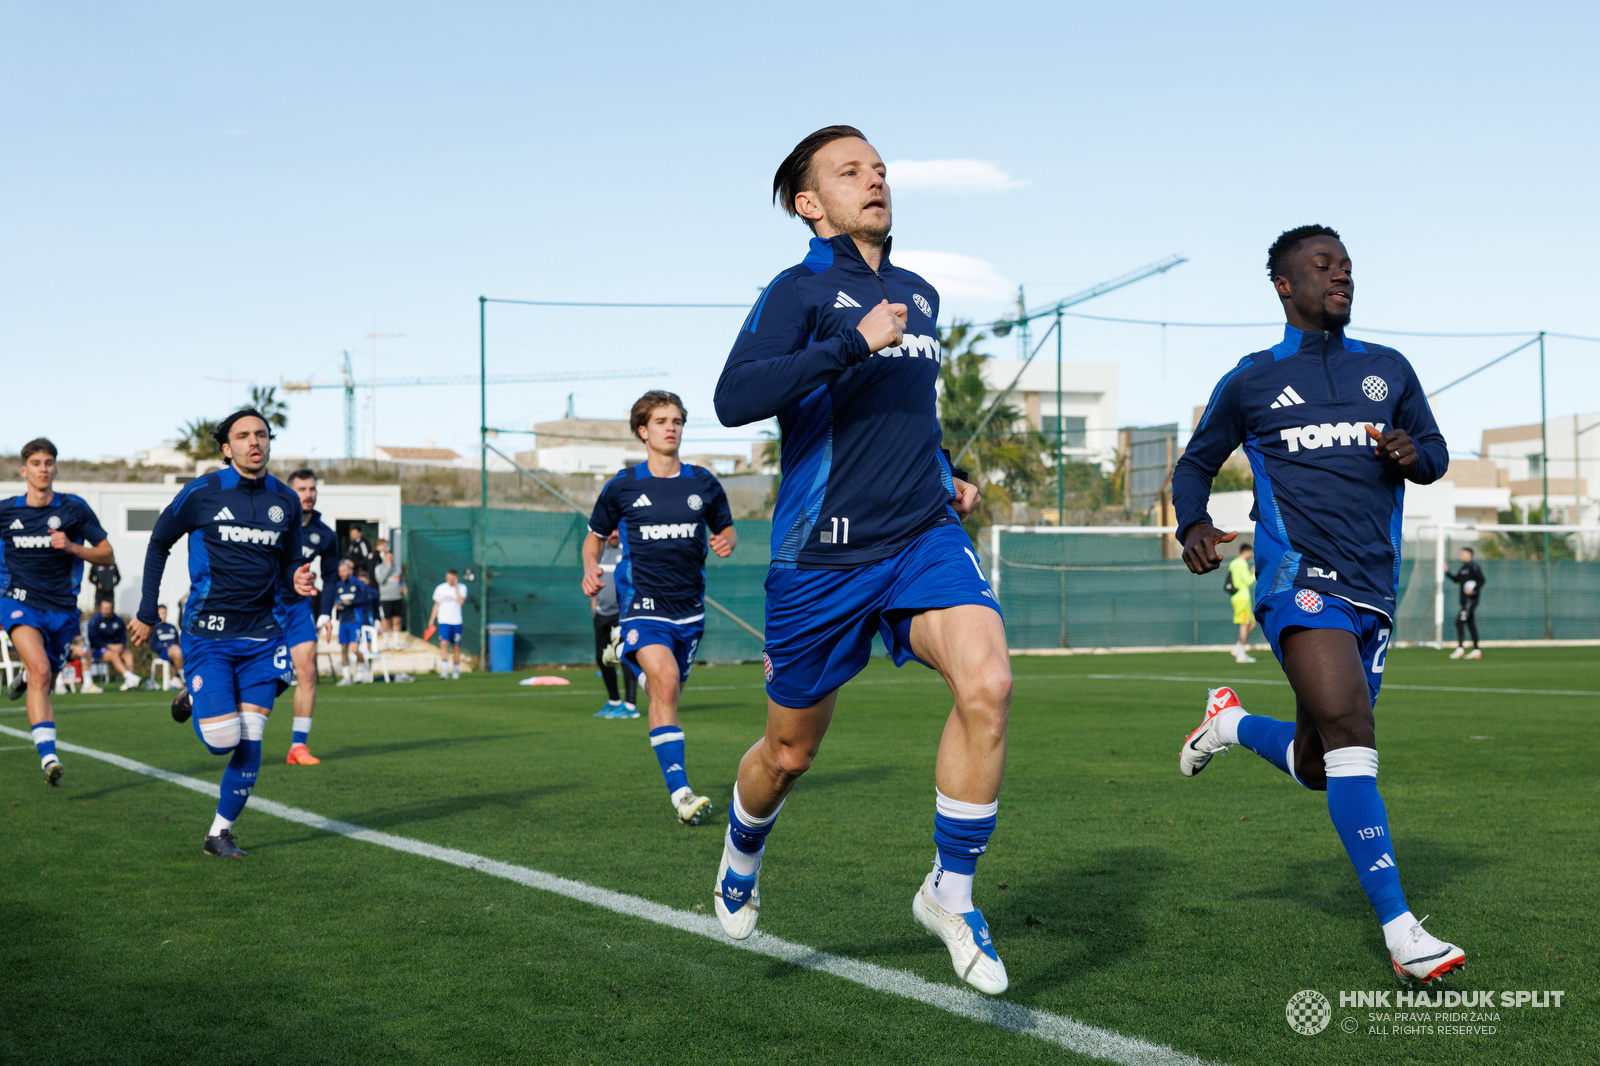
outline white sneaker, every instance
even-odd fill
[[[350,677],[344,676],[336,683],[336,687],[344,687],[351,686],[353,683]]]
[[[745,878],[731,872],[727,856],[728,843],[726,839],[714,889],[714,910],[724,932],[732,939],[745,940],[753,933],[759,913],[759,867],[753,876]]]
[[[1466,955],[1463,949],[1440,940],[1427,932],[1420,921],[1413,925],[1402,945],[1391,953],[1391,959],[1396,975],[1406,983],[1419,982],[1424,985],[1453,971],[1464,968]]]
[[[1482,658],[1482,653],[1480,648],[1476,647],[1465,655],[1465,659],[1478,660]]]
[[[1237,708],[1242,710],[1242,706],[1236,694],[1230,687],[1209,690],[1204,718],[1201,724],[1187,736],[1180,750],[1180,770],[1184,776],[1195,776],[1207,765],[1213,755],[1226,751],[1229,746],[1221,742],[1216,726],[1217,716],[1223,711]]]
[[[1234,656],[1235,661],[1242,664],[1251,664],[1257,661],[1255,657],[1251,656],[1247,653],[1235,653]]]
[[[709,797],[694,795],[692,792],[675,805],[680,824],[691,826],[698,825],[712,814],[713,807]]]
[[[81,692],[85,693],[94,694],[102,693],[104,689],[90,681],[85,680],[81,688]]]
[[[1450,659],[1455,660],[1462,659],[1466,654],[1465,647],[1459,646],[1453,650],[1449,657]]]
[[[934,898],[931,889],[933,874],[931,870],[914,897],[912,907],[914,917],[930,934],[943,941],[949,952],[956,973],[960,978],[980,991],[992,995],[1003,993],[1009,985],[1006,971],[994,948],[986,920],[977,908],[964,914],[955,914],[943,908]]]
[[[119,691],[126,692],[137,688],[142,679],[136,674],[130,673],[125,675]]]

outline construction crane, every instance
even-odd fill
[[[438,387],[473,385],[498,385],[597,381],[661,376],[664,372],[658,368],[645,367],[631,370],[604,372],[578,371],[524,375],[495,375],[485,379],[467,375],[376,378],[362,384],[355,379],[349,352],[342,351],[341,382],[323,382],[311,380],[280,380],[280,386],[285,394],[308,393],[314,390],[339,389],[344,390],[344,432],[346,458],[356,458],[356,414],[355,393],[357,388]]]

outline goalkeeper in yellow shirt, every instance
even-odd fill
[[[1229,593],[1233,611],[1233,621],[1238,627],[1238,641],[1233,651],[1235,661],[1242,663],[1252,663],[1256,661],[1246,650],[1246,640],[1255,627],[1253,588],[1256,582],[1252,547],[1248,542],[1241,545],[1237,556],[1229,564],[1225,590]]]

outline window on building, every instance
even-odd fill
[[[149,532],[153,530],[160,513],[158,509],[129,508],[126,512],[126,532]]]
[[[1542,455],[1538,454],[1531,454],[1527,457],[1528,463],[1528,474],[1529,478],[1538,478],[1542,476]]]
[[[1086,417],[1068,416],[1060,420],[1063,447],[1071,448],[1086,448]],[[1054,439],[1057,432],[1057,416],[1047,415],[1041,417],[1041,430],[1047,437]]]

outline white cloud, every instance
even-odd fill
[[[893,262],[926,278],[938,291],[943,300],[1009,300],[1015,296],[1016,286],[1002,276],[991,263],[974,257],[946,252],[896,249],[892,255]]]
[[[992,162],[967,159],[943,159],[939,160],[901,160],[887,163],[888,182],[892,190],[924,190],[954,193],[973,193],[1000,192],[1025,186],[1027,182],[1015,179]]]

